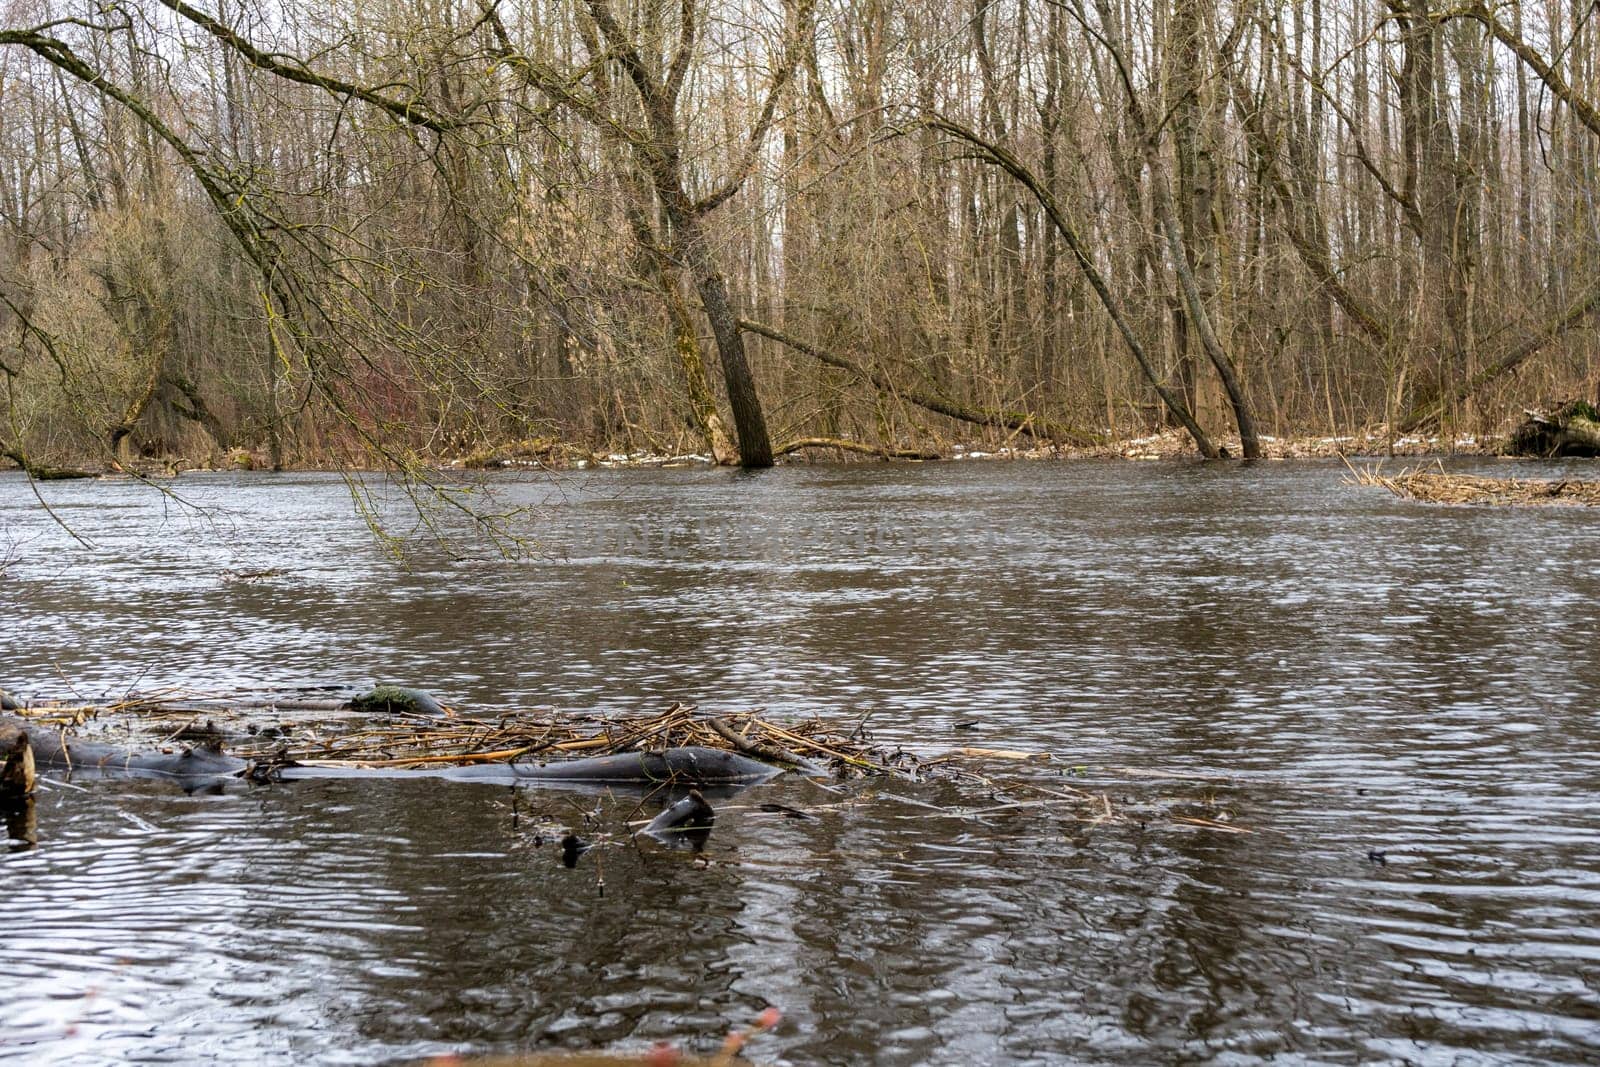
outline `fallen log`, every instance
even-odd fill
[[[35,768],[63,771],[76,776],[171,779],[188,789],[194,789],[221,779],[238,776],[246,766],[246,761],[227,754],[217,745],[180,746],[139,751],[68,737],[64,731],[11,719],[0,719],[0,731],[18,730],[30,742]]]
[[[693,746],[650,752],[635,752],[552,762],[547,764],[481,763],[462,766],[396,768],[318,765],[309,763],[292,763],[268,769],[272,778],[284,780],[336,777],[438,778],[501,785],[539,784],[544,785],[624,785],[656,787],[664,785],[703,786],[753,784],[781,775],[784,769],[719,749]]]
[[[789,441],[773,451],[775,456],[787,455],[806,449],[832,449],[876,456],[885,459],[902,459],[926,461],[941,460],[943,456],[936,451],[926,449],[879,446],[847,439],[828,437],[806,437]]]
[[[0,448],[0,456],[10,460],[26,472],[33,481],[44,481],[86,479],[98,478],[97,474],[83,469],[56,467],[37,463],[21,450],[13,447]]]
[[[690,789],[687,794],[652,819],[639,833],[669,847],[702,850],[708,840],[715,821],[715,812],[700,790]]]
[[[1600,411],[1585,401],[1573,401],[1562,406],[1553,414],[1528,411],[1524,421],[1511,436],[1506,449],[1508,454],[1535,457],[1600,457]]]

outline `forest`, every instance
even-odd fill
[[[271,467],[359,462],[411,469],[508,445],[692,452],[753,468],[809,446],[909,453],[962,440],[1082,447],[1169,427],[1198,455],[1259,455],[1263,438],[1356,432],[1493,434],[1530,406],[1600,396],[1592,316],[1600,304],[1600,32],[1591,4],[1411,0],[508,0],[7,0],[0,41],[0,456],[20,467],[254,454]]]

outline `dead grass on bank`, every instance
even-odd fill
[[[1448,473],[1440,469],[1408,469],[1393,475],[1385,475],[1376,467],[1358,469],[1352,466],[1352,477],[1346,480],[1362,486],[1380,486],[1400,498],[1428,503],[1482,506],[1600,506],[1600,482],[1568,479],[1556,480],[1497,478]]]

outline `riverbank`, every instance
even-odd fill
[[[506,442],[465,452],[380,455],[350,449],[298,457],[280,468],[287,471],[370,471],[397,467],[403,461],[418,470],[565,470],[705,466],[715,465],[710,454],[688,451],[594,449],[550,438]],[[1192,440],[1179,430],[1114,440],[1090,447],[1020,444],[1013,438],[1000,443],[971,440],[934,446],[878,445],[844,439],[828,442],[814,438],[781,454],[776,462],[784,464],[1086,459],[1168,460],[1195,457]],[[1502,454],[1507,436],[1388,434],[1382,427],[1335,435],[1260,436],[1264,460],[1356,457],[1423,457]],[[129,463],[83,458],[36,463],[33,474],[40,480],[126,476],[164,478],[189,474],[272,469],[271,459],[264,450],[237,449],[205,456],[170,455],[144,458]],[[1217,439],[1228,455],[1236,458],[1243,452],[1236,436]],[[20,468],[14,461],[0,466],[0,470]]]

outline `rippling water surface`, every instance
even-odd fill
[[[623,472],[501,482],[465,497],[483,509],[528,508],[506,520],[528,550],[511,561],[466,538],[394,561],[361,520],[339,478],[213,475],[174,482],[180,501],[119,482],[40,487],[81,545],[44,514],[24,481],[1,475],[0,685],[24,696],[99,699],[135,688],[225,689],[392,680],[424,685],[457,704],[653,711],[672,700],[866,722],[880,738],[927,754],[965,744],[1055,753],[1051,764],[994,766],[995,785],[883,782],[837,787],[783,781],[726,799],[703,858],[626,843],[637,798],[557,795],[399,781],[318,781],[191,797],[159,784],[97,781],[51,787],[37,805],[38,847],[0,856],[6,923],[0,1057],[35,1063],[232,1061],[368,1063],[444,1052],[643,1046],[662,1038],[704,1051],[771,1002],[787,1017],[753,1052],[786,1063],[1593,1062],[1600,1058],[1600,516],[1585,510],[1432,509],[1343,484],[1334,464],[1155,465],[1081,463]],[[1067,806],[1002,807],[1002,801],[1067,784],[1100,793],[1127,821],[1086,824]],[[543,837],[571,827],[606,844],[567,870]],[[374,500],[394,534],[411,532],[398,496]],[[1177,811],[1256,831],[1232,834],[1170,820]],[[816,813],[806,821],[758,810],[768,800]]]

